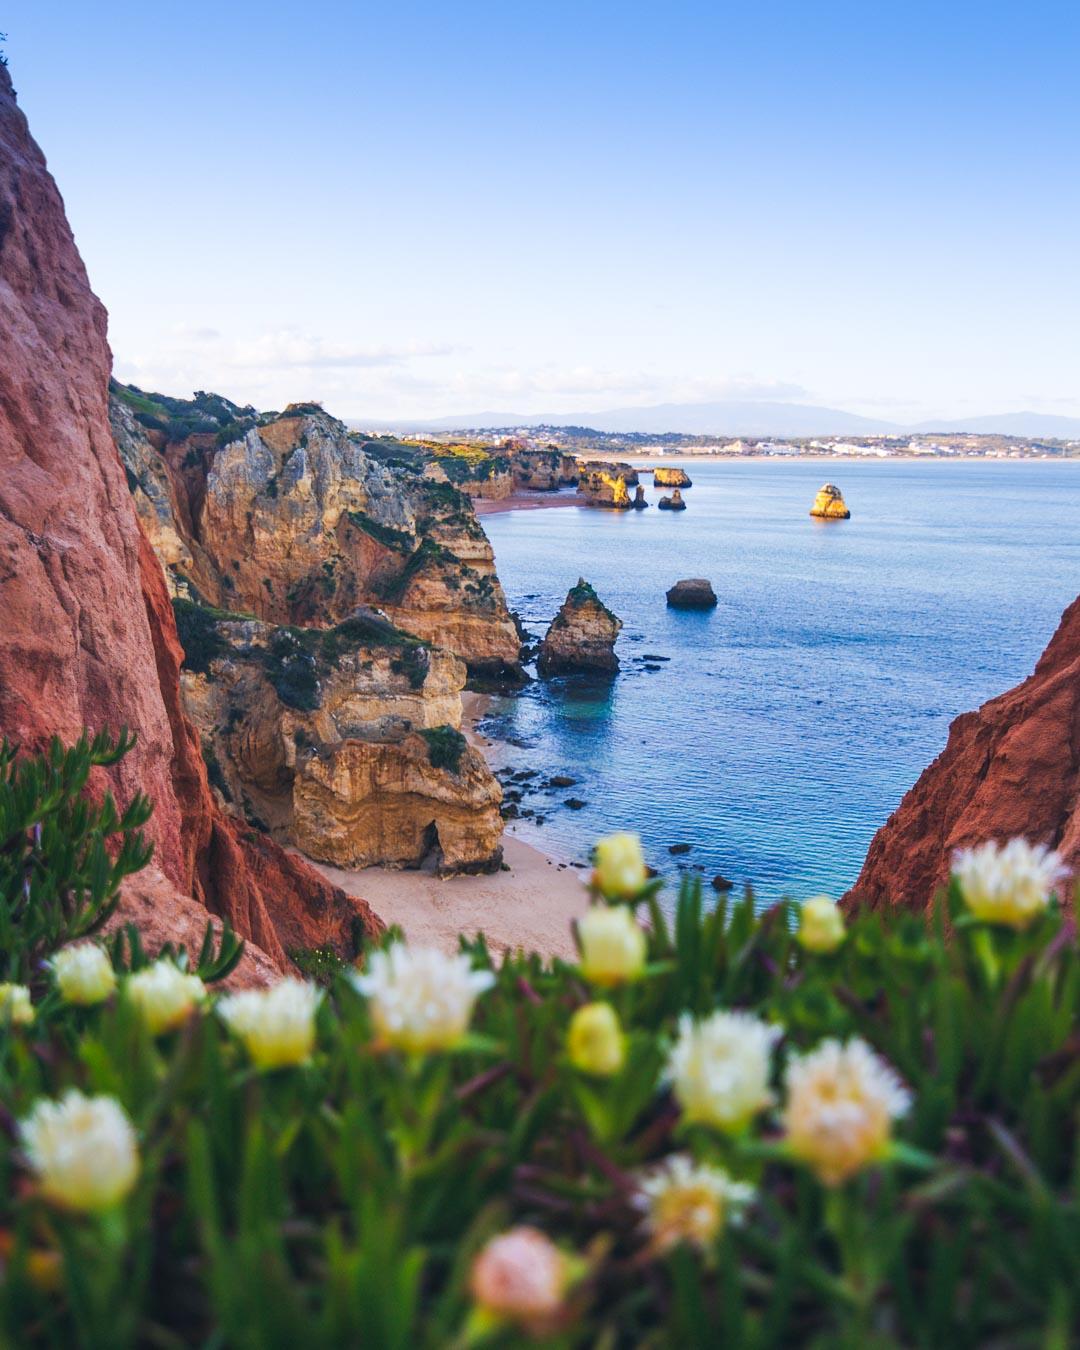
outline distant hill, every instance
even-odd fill
[[[833,408],[801,403],[754,401],[719,401],[693,404],[672,403],[567,414],[547,413],[528,415],[490,411],[410,422],[377,423],[381,428],[416,432],[544,427],[585,427],[601,432],[766,437],[800,437],[822,435],[906,434],[911,432],[974,433],[1065,439],[1080,438],[1080,418],[1030,412],[978,416],[903,424],[883,419],[876,419]]]
[[[583,426],[602,432],[627,433],[751,436],[799,436],[897,431],[895,423],[868,418],[836,409],[805,404],[756,401],[727,401],[692,404],[664,404],[568,414],[547,413],[530,415],[486,412],[394,425],[420,431],[546,426]]]
[[[921,432],[962,432],[1056,439],[1080,439],[1080,418],[1025,411],[1014,413],[970,417],[965,419],[928,421],[906,429]]]

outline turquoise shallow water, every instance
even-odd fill
[[[674,873],[669,844],[691,842],[684,864],[753,884],[761,898],[842,891],[854,881],[873,834],[945,741],[949,721],[1026,677],[1080,585],[1080,462],[1008,461],[842,463],[766,461],[690,462],[686,513],[611,513],[573,508],[514,512],[484,518],[509,601],[538,636],[580,573],[626,624],[617,644],[623,670],[610,685],[582,679],[533,684],[522,696],[494,700],[487,723],[504,765],[578,778],[573,790],[527,796],[524,804],[545,812],[545,824],[517,823],[514,830],[560,856],[582,860],[596,835],[618,827],[640,831],[653,864]],[[709,614],[671,612],[663,594],[676,579],[709,576],[721,603]],[[826,480],[838,482],[854,515],[849,522],[819,523],[807,517],[815,491]],[[648,652],[671,658],[650,674],[639,658]],[[561,804],[571,794],[587,802],[578,812]]]

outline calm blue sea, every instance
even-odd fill
[[[574,508],[513,512],[484,518],[509,601],[538,636],[580,574],[625,622],[617,648],[623,670],[610,685],[577,679],[532,685],[520,696],[494,700],[487,723],[502,766],[576,777],[573,789],[526,796],[524,805],[545,813],[545,824],[517,823],[514,831],[566,860],[582,860],[595,836],[617,827],[640,831],[653,864],[673,874],[678,862],[754,885],[762,899],[842,891],[854,881],[872,836],[943,744],[950,720],[1028,675],[1067,605],[1080,590],[1080,461],[861,462],[683,461],[693,482],[685,513],[612,513]],[[687,575],[710,577],[721,602],[710,614],[669,611],[664,592]],[[853,514],[849,522],[815,523],[807,515],[815,490],[826,480],[838,482]],[[669,657],[654,673],[643,670],[645,653]],[[694,846],[681,860],[668,855],[668,845],[686,841]],[[571,795],[587,802],[576,812],[561,804]]]

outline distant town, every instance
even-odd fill
[[[541,449],[554,447],[589,456],[660,456],[883,458],[935,458],[1054,459],[1080,457],[1080,438],[1071,440],[968,433],[919,434],[767,438],[604,432],[585,427],[532,426],[472,429],[441,432],[424,431],[423,440],[428,443],[498,447],[510,440],[522,448]]]

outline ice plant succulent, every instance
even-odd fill
[[[567,1052],[572,1065],[581,1072],[599,1077],[608,1077],[617,1074],[623,1067],[626,1053],[625,1038],[617,1013],[609,1003],[593,1002],[578,1008],[572,1016],[567,1033]]]
[[[125,983],[125,994],[139,1012],[151,1033],[156,1036],[176,1029],[189,1017],[197,1005],[206,999],[206,990],[201,978],[183,971],[167,958],[162,958],[145,968],[129,976]]]
[[[217,1012],[233,1034],[241,1040],[249,1056],[258,1069],[267,1070],[303,1065],[310,1060],[314,1050],[316,1035],[315,1017],[323,993],[313,982],[287,978],[266,989],[248,990],[224,997],[217,1005]]]
[[[718,1011],[700,1022],[685,1014],[680,1020],[678,1038],[670,1054],[667,1073],[686,1122],[706,1124],[730,1134],[743,1131],[757,1114],[774,1101],[769,1085],[772,1049],[783,1030],[745,1012]]]
[[[91,1006],[105,1001],[112,995],[117,983],[116,975],[108,955],[102,947],[91,941],[67,946],[56,953],[48,963],[61,996],[68,1003],[83,1006]]]
[[[785,1081],[786,1093],[783,1121],[789,1153],[809,1165],[823,1183],[834,1186],[884,1158],[890,1149],[892,1122],[907,1112],[912,1097],[890,1066],[857,1037],[845,1043],[830,1038],[804,1056],[796,1057],[788,1064]]]
[[[645,885],[648,877],[639,835],[618,831],[598,841],[594,849],[594,870],[592,876],[593,885],[608,899],[613,901],[633,899]]]
[[[8,1022],[13,1025],[28,1024],[34,1020],[34,1014],[29,987],[14,983],[0,983],[0,1026]]]
[[[803,903],[800,910],[800,923],[796,939],[805,950],[818,954],[827,954],[837,950],[844,940],[846,933],[846,928],[843,915],[835,901],[827,895],[818,895]]]
[[[461,1042],[467,1032],[477,998],[496,983],[492,972],[474,969],[466,955],[448,956],[437,948],[411,947],[399,942],[368,956],[365,971],[351,976],[354,985],[368,1000],[372,1021],[381,1044],[413,1054],[452,1049]]]
[[[140,1164],[134,1127],[119,1102],[109,1096],[86,1096],[72,1088],[59,1101],[41,1100],[20,1127],[21,1143],[44,1196],[57,1206],[82,1212],[97,1212],[111,1208],[128,1194],[136,1181]]]
[[[530,1226],[519,1226],[492,1238],[474,1260],[470,1277],[470,1289],[476,1305],[490,1322],[511,1324],[533,1335],[542,1335],[553,1328],[563,1307],[572,1272],[571,1262],[544,1233]]]
[[[688,1154],[674,1154],[640,1178],[637,1203],[645,1212],[645,1220],[655,1249],[662,1251],[685,1242],[704,1251],[712,1246],[726,1223],[739,1223],[755,1192],[751,1185],[737,1181],[722,1169],[697,1163]]]
[[[1049,906],[1051,893],[1066,874],[1060,855],[1044,845],[1032,845],[1018,836],[1003,846],[989,842],[977,847],[958,851],[953,858],[952,870],[967,908],[977,919],[1018,929],[1024,929]]]
[[[592,906],[578,922],[577,933],[581,956],[579,966],[584,979],[600,987],[611,987],[638,979],[644,973],[647,950],[646,935],[627,906],[609,906],[601,904]]]

